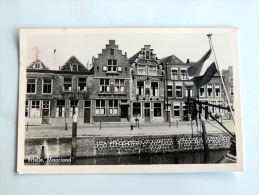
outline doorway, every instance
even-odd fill
[[[121,105],[121,119],[127,119],[128,121],[128,105]]]
[[[42,124],[49,124],[49,101],[48,100],[44,100],[42,104]]]
[[[150,122],[150,103],[145,103],[144,106],[145,104],[144,111],[144,116],[145,122]]]

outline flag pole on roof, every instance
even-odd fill
[[[54,68],[55,66],[55,57],[56,49],[54,49]]]
[[[210,46],[211,51],[212,50],[214,57],[216,66],[220,75],[221,81],[226,95],[229,108],[230,111],[232,116],[233,123],[235,124],[234,116],[232,110],[232,108],[231,108],[229,99],[227,91],[225,85],[222,75],[222,74],[219,67],[215,53],[212,42],[211,38],[212,34],[207,34]]]

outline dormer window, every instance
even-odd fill
[[[73,63],[72,66],[72,71],[78,71],[78,64]]]
[[[40,67],[40,63],[36,62],[34,64],[34,69],[39,69]]]
[[[110,72],[117,72],[117,60],[108,60],[108,65],[107,65],[109,73]]]
[[[110,49],[110,55],[114,55],[114,49]]]

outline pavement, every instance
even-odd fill
[[[103,123],[100,130],[100,123],[83,125],[78,125],[77,130],[77,137],[86,136],[107,136],[111,137],[120,136],[139,136],[162,135],[175,135],[200,134],[202,129],[201,130],[200,121],[198,121],[199,124],[198,129],[194,120],[191,126],[191,121],[186,121],[182,122],[181,121],[177,122],[173,122],[170,127],[168,123],[140,123],[140,128],[134,127],[132,131],[129,123]],[[25,133],[25,138],[39,138],[46,137],[51,138],[68,137],[72,137],[72,125],[68,123],[68,130],[65,130],[65,126],[53,126],[49,125],[35,126],[29,126]],[[205,124],[207,133],[222,133],[226,132],[217,122],[213,121],[205,121]],[[233,133],[235,132],[235,127],[232,121],[228,120],[223,120],[223,123],[226,128]]]

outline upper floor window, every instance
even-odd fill
[[[171,79],[174,80],[178,79],[178,73],[177,69],[172,69],[171,72]]]
[[[114,49],[110,49],[110,54],[113,55],[114,55]]]
[[[40,67],[40,63],[39,62],[35,62],[34,65],[34,69],[39,69]]]
[[[199,93],[201,97],[204,97],[205,96],[205,92],[204,87],[202,87],[199,89]]]
[[[65,76],[64,81],[63,90],[66,91],[72,91],[72,78],[66,78]]]
[[[169,97],[173,97],[173,87],[170,85],[168,85],[167,88],[167,96]]]
[[[148,69],[149,67],[149,75],[157,75],[157,66],[155,65],[149,65]]]
[[[207,87],[207,89],[208,97],[212,97],[212,84],[208,84]]]
[[[125,88],[125,83],[123,79],[115,79],[115,92],[124,92]]]
[[[78,78],[78,91],[86,91],[87,89],[87,87],[86,78]]]
[[[115,72],[117,72],[117,60],[108,60],[108,66],[107,64],[108,70],[108,71]]]
[[[175,94],[177,98],[181,98],[182,96],[182,86],[178,85],[177,87],[176,85],[175,92],[177,94]]]
[[[187,70],[181,70],[181,78],[182,80],[186,80],[187,78]]]
[[[215,95],[216,97],[220,97],[220,85],[219,84],[215,84]]]
[[[137,69],[138,74],[142,75],[146,74],[146,65],[139,65],[138,64]]]
[[[43,94],[51,94],[52,92],[52,79],[43,79]]]
[[[100,79],[100,92],[104,93],[108,93],[110,90],[110,83],[109,79]]]
[[[174,116],[180,116],[180,105],[176,104],[175,104],[173,108],[174,108]]]
[[[193,89],[191,88],[187,88],[186,91],[186,97],[191,98],[189,97],[193,97]]]
[[[154,96],[158,96],[158,82],[151,82],[151,95]]]
[[[36,93],[36,79],[27,79],[27,93]]]
[[[144,81],[137,81],[137,83],[136,94],[142,96],[144,95]]]

